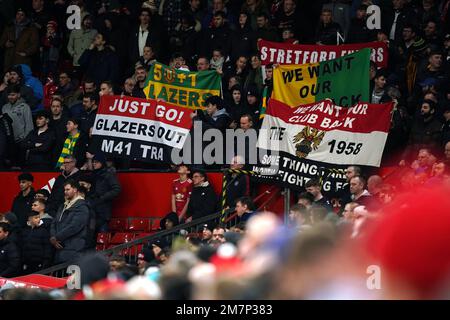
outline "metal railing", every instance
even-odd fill
[[[159,239],[163,239],[167,242],[171,242],[172,239],[180,235],[180,230],[186,230],[189,234],[198,233],[203,230],[203,224],[213,222],[218,225],[222,216],[220,211],[213,214],[203,217],[197,219],[188,223],[181,224],[174,227],[169,230],[163,230],[153,234],[138,238],[102,251],[98,251],[98,252],[107,256],[116,255],[120,255],[125,256],[128,263],[136,263],[138,254],[142,248],[141,247]],[[67,269],[70,265],[77,264],[73,262],[69,262],[60,264],[36,272],[36,274],[42,274],[62,278],[68,276]],[[235,217],[232,219],[220,225],[222,225],[228,228],[235,226],[239,218]]]

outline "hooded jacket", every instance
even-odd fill
[[[194,186],[191,194],[190,201],[188,205],[186,216],[188,217],[192,217],[193,220],[212,214],[217,210],[217,197],[212,187],[208,181],[207,181],[198,186]]]
[[[20,64],[22,71],[24,79],[24,84],[32,89],[34,97],[38,100],[37,106],[32,110],[35,111],[43,109],[43,105],[42,103],[44,96],[43,86],[41,82],[35,77],[32,76],[32,74],[31,70],[29,66],[25,64]]]
[[[227,128],[230,122],[230,117],[226,111],[225,108],[217,110],[212,116],[211,114],[211,116],[199,111],[198,114],[198,118],[203,121],[204,126],[204,130],[212,128],[214,128],[224,132]]]
[[[61,263],[75,260],[80,256],[81,252],[85,249],[88,225],[89,221],[89,209],[84,199],[80,198],[76,198],[69,202],[67,202],[59,207],[56,217],[51,226],[51,237],[55,237],[61,243],[64,249],[56,250],[54,263]]]
[[[13,120],[12,125],[13,130],[14,134],[14,138],[15,142],[20,142],[34,129],[32,116],[30,107],[25,102],[21,97],[13,104],[9,103],[5,104],[2,108],[2,113],[6,113]]]

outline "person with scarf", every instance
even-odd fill
[[[79,121],[73,118],[68,120],[66,125],[68,134],[67,138],[65,139],[63,147],[60,156],[56,165],[56,169],[60,169],[65,157],[73,155],[77,160],[79,166],[83,165],[85,161],[85,156],[87,149],[87,138],[86,134],[78,129],[79,125]]]

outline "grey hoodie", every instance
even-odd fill
[[[28,104],[26,104],[24,100],[21,98],[16,101],[16,104],[6,103],[2,108],[2,113],[7,113],[12,120],[12,126],[14,137],[15,142],[18,142],[24,139],[33,129],[33,123],[31,110]]]

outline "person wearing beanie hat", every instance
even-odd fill
[[[34,178],[30,173],[21,173],[18,177],[20,191],[18,195],[14,199],[11,210],[17,216],[18,220],[18,225],[25,228],[27,220],[27,214],[31,207],[31,204],[34,198],[35,193],[32,186]]]
[[[50,266],[52,255],[52,247],[49,241],[50,237],[50,234],[43,221],[40,216],[40,213],[36,211],[30,210],[28,213],[28,217],[27,226],[22,229],[21,235],[23,271],[27,274],[33,273]]]
[[[106,156],[102,153],[96,153],[93,158],[94,178],[95,183],[93,190],[92,189],[94,199],[93,208],[96,214],[96,228],[97,232],[106,232],[108,229],[108,224],[112,215],[112,203],[119,195],[121,191],[121,187],[115,173],[109,171],[106,165]]]
[[[39,51],[39,37],[37,29],[31,25],[31,22],[22,8],[18,8],[13,23],[5,28],[1,37],[1,41],[0,45],[4,51],[4,68],[7,69],[11,66],[17,64],[22,64],[32,65],[32,57]]]
[[[54,77],[57,73],[57,66],[59,58],[59,53],[62,42],[61,35],[58,31],[58,25],[56,21],[52,20],[47,22],[45,32],[41,32],[42,54],[41,58],[43,73],[45,77],[50,76]]]
[[[29,105],[24,100],[21,95],[21,86],[17,84],[13,85],[9,85],[4,91],[2,95],[7,97],[7,101],[1,106],[0,113],[7,114],[12,121],[11,125],[13,130],[14,142],[10,147],[10,151],[11,161],[13,166],[21,166],[23,161],[20,156],[20,145],[26,137],[34,128],[33,124],[32,113]]]
[[[52,169],[52,154],[51,150],[54,148],[55,140],[55,135],[53,130],[49,129],[50,116],[48,110],[39,110],[36,114],[35,120],[36,128],[29,133],[24,140],[21,147],[22,151],[22,156],[25,161],[25,169],[33,171],[47,171]]]
[[[35,110],[39,106],[42,95],[39,97],[36,95],[32,86],[27,85],[27,78],[23,71],[25,66],[28,72],[29,68],[28,65],[21,65],[15,65],[8,68],[5,74],[2,85],[0,83],[0,105],[4,105],[8,100],[8,91],[4,90],[11,86],[18,85],[21,98],[30,106],[31,110]]]
[[[169,212],[160,222],[160,226],[162,230],[169,230],[178,225],[179,223],[178,215],[174,212]]]
[[[253,119],[259,119],[260,115],[260,105],[259,107],[260,101],[260,94],[256,86],[254,85],[250,85],[247,87],[246,98],[246,109],[249,110],[250,114],[251,115]]]

